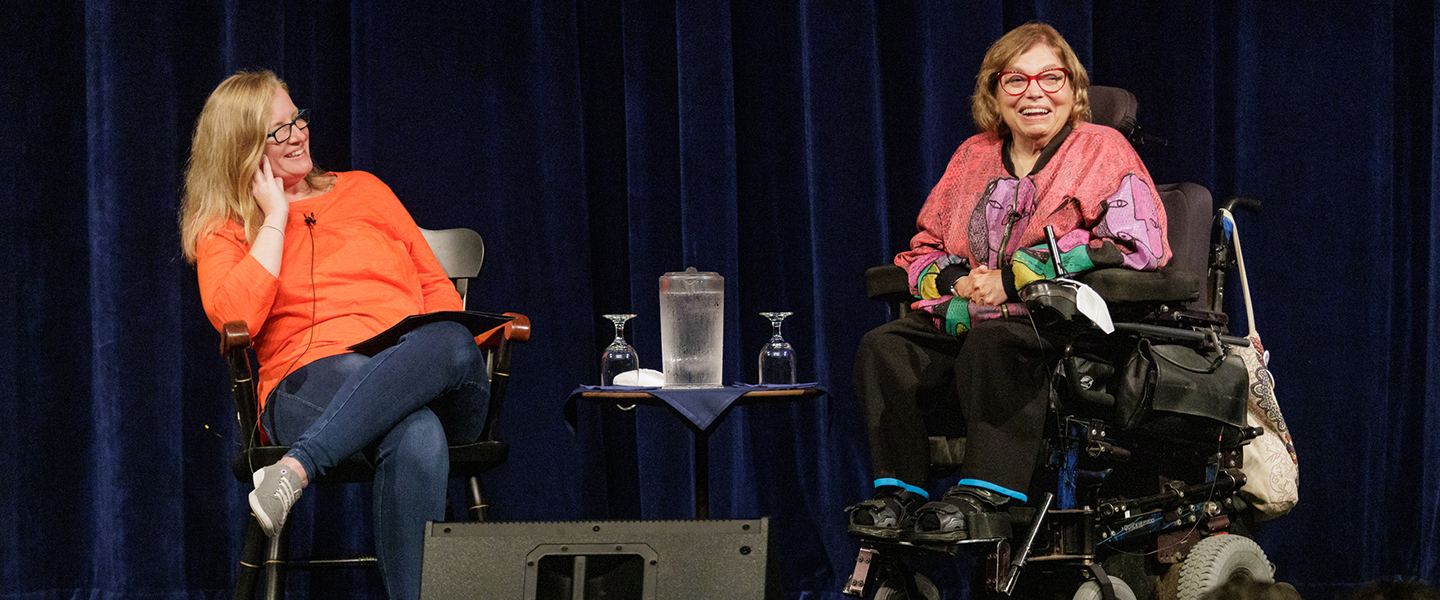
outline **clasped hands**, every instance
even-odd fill
[[[979,265],[970,271],[968,275],[962,277],[956,281],[952,289],[954,296],[967,299],[971,304],[986,306],[996,306],[1002,304],[1007,297],[1000,271],[990,269],[984,265]]]

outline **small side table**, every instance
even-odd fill
[[[657,397],[654,393],[661,390],[638,388],[634,391],[619,391],[612,388],[581,388],[572,393],[567,403],[567,412],[571,411],[568,404],[580,399],[623,408],[639,405],[670,407],[672,413],[687,423],[692,431],[694,448],[693,452],[695,481],[694,489],[696,520],[707,520],[709,506],[709,458],[708,443],[710,434],[718,423],[735,406],[754,404],[801,401],[821,397],[827,393],[824,389],[812,385],[808,387],[783,387],[725,388],[738,395],[714,416],[699,426],[691,415],[693,411],[685,410],[686,395],[692,390],[664,390],[666,398]],[[699,393],[714,392],[714,390],[695,390]]]

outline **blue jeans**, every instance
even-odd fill
[[[403,336],[398,344],[371,357],[350,353],[324,358],[303,366],[284,378],[270,395],[260,421],[270,439],[293,447],[287,455],[299,461],[311,482],[320,479],[328,468],[358,452],[377,469],[373,487],[373,516],[378,560],[389,598],[396,600],[419,598],[425,523],[443,520],[449,468],[447,445],[477,440],[484,425],[489,396],[488,378],[483,357],[468,329],[451,321],[424,325]]]

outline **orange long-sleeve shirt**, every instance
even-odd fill
[[[385,184],[368,172],[339,172],[333,189],[319,196],[291,203],[279,278],[273,276],[251,255],[242,226],[230,221],[199,241],[197,267],[201,298],[206,314],[218,331],[228,321],[245,320],[260,364],[258,376],[261,408],[268,394],[283,376],[314,360],[346,352],[348,346],[371,337],[411,314],[462,309],[460,298],[408,212]]]

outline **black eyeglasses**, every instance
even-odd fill
[[[268,139],[272,139],[277,143],[285,143],[290,137],[294,128],[298,127],[300,130],[308,129],[309,109],[300,109],[293,120],[289,123],[280,126],[266,136]]]

